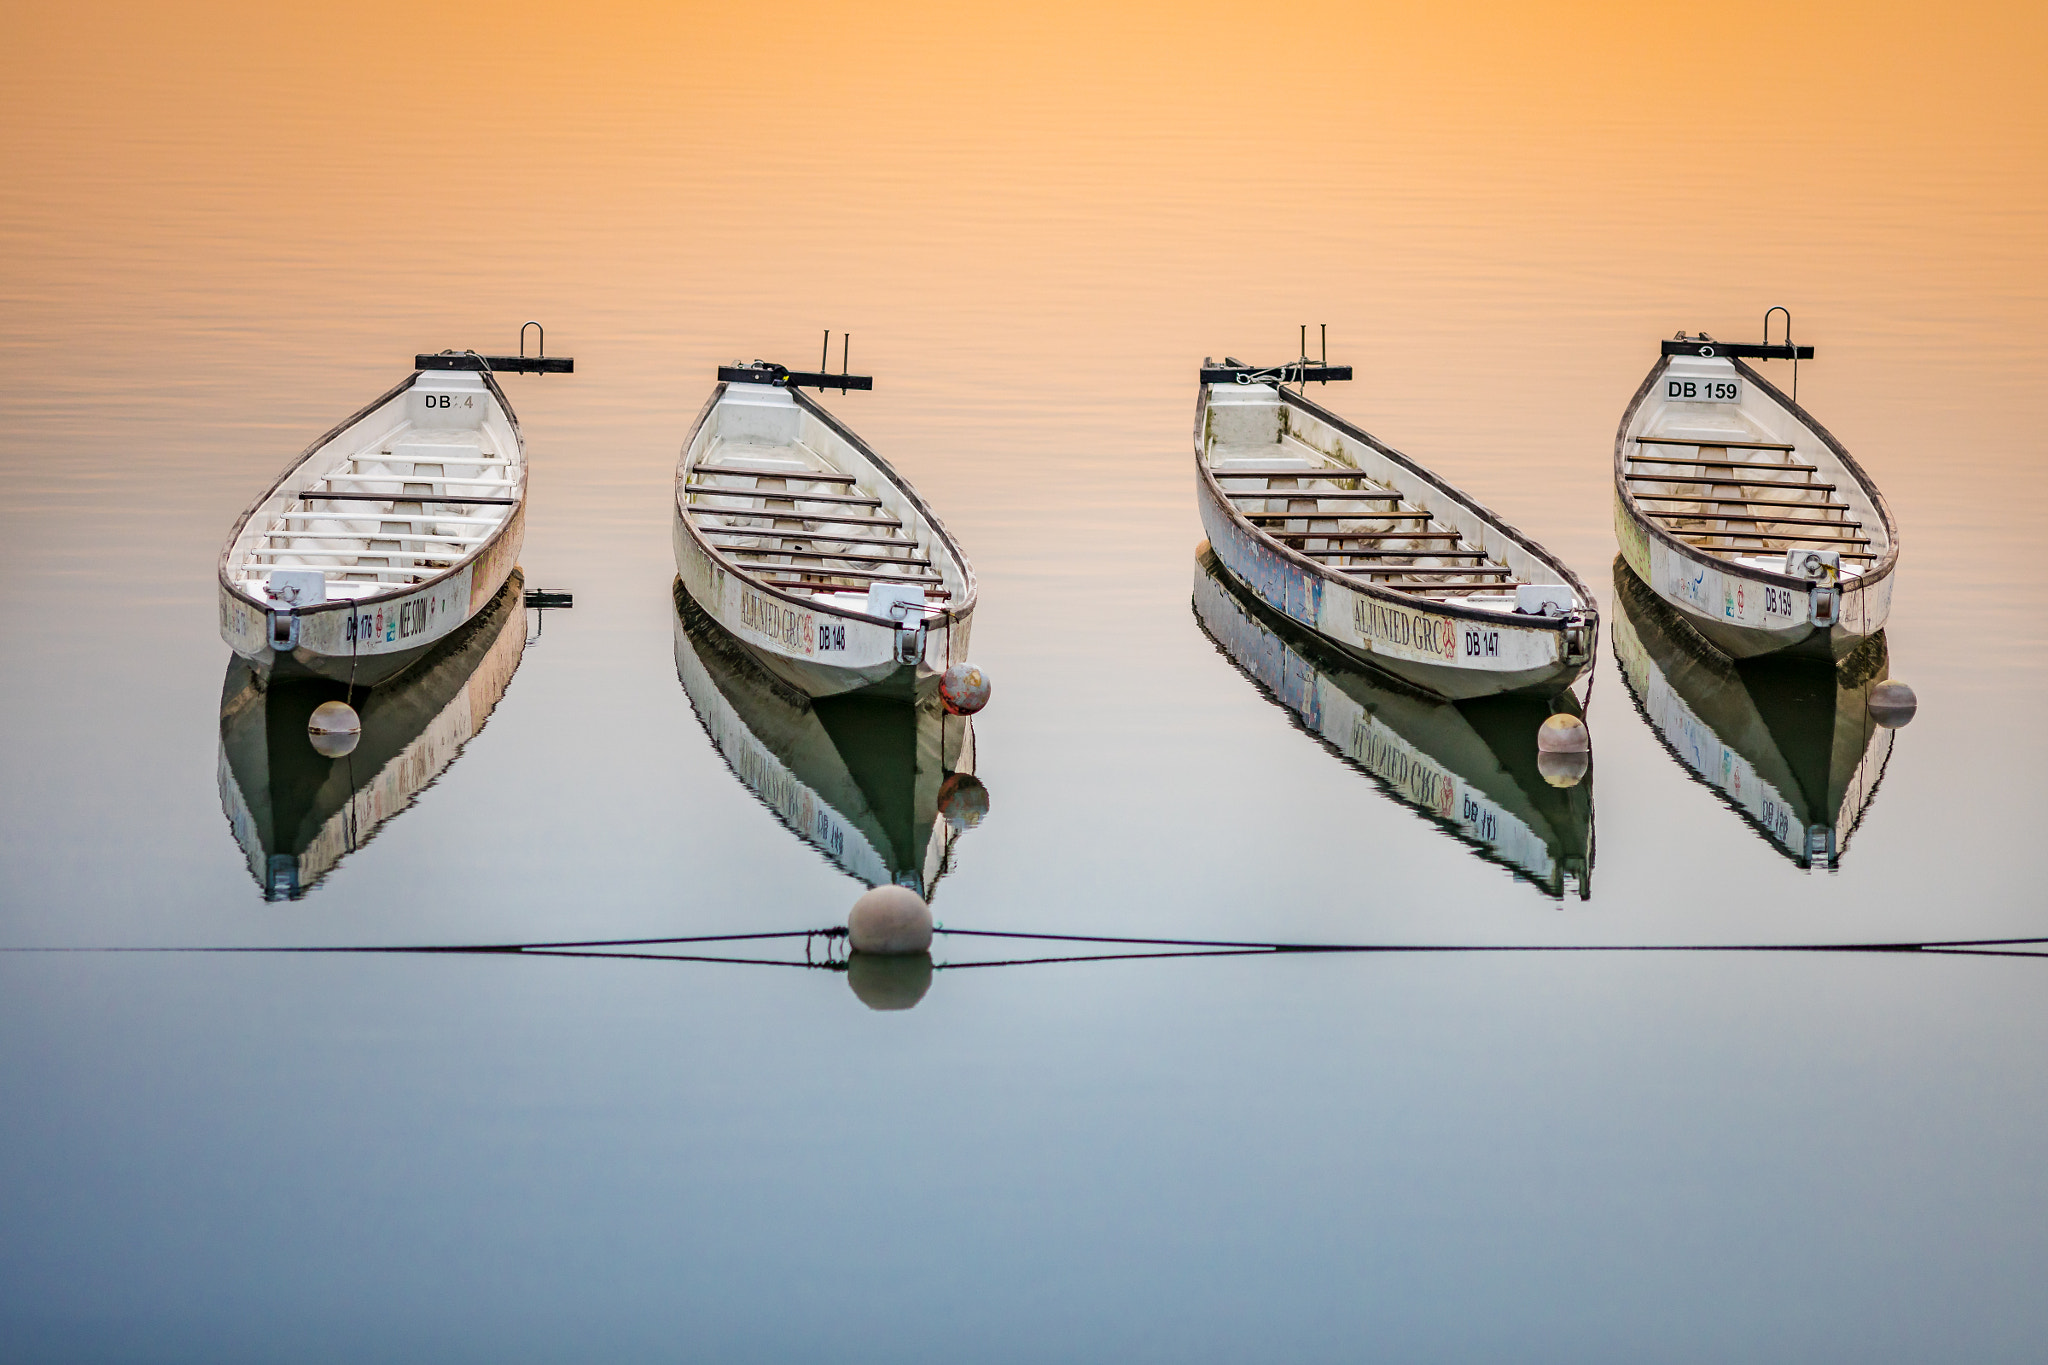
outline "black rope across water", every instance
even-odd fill
[[[1991,957],[2048,958],[2048,935],[1989,939],[1912,940],[1847,943],[1630,944],[1472,944],[1293,942],[1067,934],[936,927],[934,933],[959,937],[1084,945],[1147,950],[937,963],[938,970],[1164,958],[1315,954],[1650,953],[1916,954]],[[848,930],[835,926],[805,930],[567,941],[389,945],[101,947],[21,947],[0,949],[12,953],[389,954],[491,955],[681,961],[845,970]],[[803,938],[804,960],[632,950]]]

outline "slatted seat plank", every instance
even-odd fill
[[[1393,530],[1373,532],[1326,530],[1316,531],[1308,530],[1298,531],[1274,530],[1266,533],[1272,537],[1284,541],[1312,539],[1354,541],[1376,541],[1391,540],[1418,541],[1461,540],[1461,533],[1453,531]],[[1312,519],[1304,516],[1290,519]]]
[[[1825,499],[1819,501],[1770,499],[1703,495],[1699,494],[1651,494],[1638,492],[1633,495],[1640,502],[1684,502],[1719,506],[1784,507],[1817,511],[1836,510],[1846,511],[1851,510],[1846,503]]]
[[[1796,446],[1785,443],[1747,441],[1734,439],[1697,437],[1639,436],[1630,439],[1642,444],[1698,447],[1703,445],[1729,449],[1752,449],[1791,452]]]
[[[907,537],[865,537],[825,531],[785,531],[778,533],[762,528],[734,528],[709,526],[701,528],[708,535],[816,543],[821,542],[837,545],[852,545],[906,548],[917,549],[917,542]],[[716,548],[729,548],[722,542],[715,542]]]
[[[1701,531],[1666,527],[1671,534],[1682,539],[1689,537],[1705,540],[1718,538],[1764,541],[1778,541],[1825,544],[1834,543],[1867,545],[1873,543],[1867,536],[1824,536],[1792,534]],[[1697,546],[1701,548],[1738,550],[1745,553],[1750,552],[1740,547],[1725,547]],[[1783,549],[1788,547],[1765,544],[1764,549]]]
[[[717,547],[728,556],[778,556],[793,559],[855,563],[901,565],[908,567],[933,567],[928,559],[917,557],[906,557],[844,553],[788,550],[777,548],[733,547]]]
[[[1388,581],[1404,577],[1439,577],[1456,574],[1465,574],[1481,576],[1486,579],[1513,578],[1513,571],[1506,568],[1492,569],[1481,566],[1456,566],[1436,568],[1425,566],[1401,566],[1373,568],[1366,566],[1331,565],[1340,568],[1363,568],[1365,572],[1352,575],[1365,577],[1370,581]]]
[[[388,502],[429,503],[440,505],[475,505],[516,506],[519,499],[508,497],[457,495],[386,493],[373,493],[328,490],[307,492],[296,496],[295,501]]]
[[[781,478],[807,482],[844,484],[851,485],[857,483],[856,475],[800,469],[761,469],[719,464],[700,464],[693,467],[692,474],[747,476],[762,478]]]
[[[1311,510],[1296,510],[1281,512],[1240,512],[1250,521],[1329,520],[1345,519],[1379,521],[1411,521],[1428,522],[1434,519],[1429,512],[1370,512],[1348,513],[1332,511],[1327,513]]]
[[[886,575],[850,573],[820,573],[807,578],[780,577],[763,574],[755,575],[761,582],[779,587],[796,587],[819,591],[845,591],[870,582],[891,582],[925,587],[927,596],[951,597],[950,590],[935,586],[930,580],[904,578]],[[828,582],[821,579],[849,579],[857,581],[850,583]]]
[[[711,507],[700,504],[688,504],[685,510],[699,517],[724,516],[789,520],[899,528],[903,524],[895,518],[879,512],[865,517],[843,516],[804,512],[790,509],[756,509]],[[777,527],[739,528],[763,532],[775,532]],[[780,528],[780,534],[794,536],[800,533],[789,528]],[[729,526],[719,527],[714,525],[705,529],[736,529]]]
[[[805,502],[818,502],[836,505],[879,507],[883,505],[880,499],[865,496],[822,493],[805,490],[780,490],[742,489],[692,483],[684,486],[685,493],[719,495],[731,497],[766,498]]]
[[[1817,472],[1818,466],[1798,463],[1762,464],[1757,462],[1683,458],[1637,455],[1628,456],[1631,462],[1645,464],[1732,469],[1804,472]]]
[[[1685,484],[1706,486],[1769,487],[1802,491],[1835,491],[1838,485],[1809,482],[1805,483],[1784,483],[1763,479],[1742,479],[1718,477],[1689,477],[1672,474],[1623,475],[1625,482],[1640,483]]]
[[[1650,511],[1648,515],[1662,519],[1672,519],[1750,524],[1794,525],[1861,528],[1862,524],[1859,520],[1821,520],[1769,515],[1757,516],[1667,511]]]
[[[1257,500],[1292,497],[1302,500],[1367,500],[1399,502],[1403,496],[1397,491],[1318,489],[1274,489],[1226,490],[1226,495],[1233,499]]]
[[[1218,478],[1302,478],[1365,479],[1371,477],[1361,471],[1340,467],[1318,467],[1312,468],[1277,466],[1261,467],[1254,466],[1236,467],[1210,465],[1211,473]]]

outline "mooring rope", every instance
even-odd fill
[[[1562,944],[1380,943],[1232,940],[1046,933],[937,927],[934,933],[963,937],[1166,950],[936,964],[945,968],[1172,957],[1311,954],[1652,953],[1920,954],[2048,958],[2048,935],[2005,938],[1847,942],[1689,944],[1685,943]],[[804,930],[597,940],[458,944],[267,946],[69,947],[4,947],[4,953],[373,954],[407,954],[619,957],[655,960],[728,962],[844,969],[845,960],[837,951],[849,932],[842,926]],[[718,957],[622,950],[804,938],[807,960]],[[825,941],[825,960],[812,958],[816,940]]]

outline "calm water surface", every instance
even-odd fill
[[[2029,584],[2048,498],[2038,407],[2044,363],[2042,19],[2034,10],[1724,12],[1711,25],[1634,10],[1311,11],[792,12],[756,28],[723,13],[498,11],[12,10],[0,101],[0,546],[4,546],[0,943],[13,948],[510,942],[807,929],[839,922],[866,874],[916,865],[948,926],[1079,934],[1456,944],[1831,943],[2048,934],[2040,883],[2048,616]],[[10,954],[0,958],[0,1355],[17,1360],[1102,1359],[2037,1360],[2048,1237],[2048,967],[2028,960],[1700,954],[1269,957],[940,970],[914,1010],[872,1012],[839,973],[686,962],[311,955]],[[214,562],[233,517],[304,444],[443,346],[507,349],[530,316],[577,374],[508,380],[533,461],[525,584],[574,591],[574,610],[496,620],[456,669],[391,704],[384,790],[289,771],[333,854],[301,898],[267,901],[237,830],[233,670],[215,629]],[[788,719],[696,651],[672,601],[667,499],[677,449],[722,360],[811,361],[824,328],[846,331],[875,392],[826,398],[942,511],[982,578],[973,651],[994,679],[960,828],[880,801],[834,845],[802,793],[935,793],[958,754],[892,788],[855,754],[763,739]],[[1542,783],[1509,715],[1423,715],[1268,630],[1201,573],[1189,458],[1195,366],[1205,354],[1284,359],[1307,322],[1360,377],[1318,398],[1459,482],[1562,555],[1603,598],[1608,626],[1586,704],[1596,771],[1569,792]],[[1919,718],[1845,767],[1819,751],[1841,699],[1692,667],[1616,593],[1609,471],[1614,427],[1662,338],[1681,328],[1747,340],[1774,303],[1817,348],[1799,393],[1886,489],[1905,542],[1886,665],[1919,692]],[[1745,771],[1802,811],[1849,810],[1835,869],[1806,869],[1764,816]],[[941,939],[940,963],[1011,956],[1011,947]]]

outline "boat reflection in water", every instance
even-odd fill
[[[1803,868],[1835,868],[1878,787],[1891,751],[1894,733],[1872,719],[1868,694],[1889,675],[1885,637],[1880,631],[1836,665],[1821,659],[1768,657],[1734,663],[1711,646],[1639,581],[1619,557],[1613,569],[1615,607],[1612,636],[1617,666],[1643,715],[1676,758],[1719,794],[1778,850]]]
[[[1551,713],[1582,714],[1577,701],[1567,690],[1554,697],[1495,696],[1458,702],[1443,701],[1352,661],[1235,591],[1221,576],[1206,543],[1197,556],[1193,604],[1201,628],[1228,658],[1325,745],[1376,780],[1385,791],[1479,853],[1559,899],[1574,885],[1581,900],[1589,897],[1592,842],[1590,755],[1538,755],[1537,730]]]
[[[923,705],[851,694],[813,699],[772,675],[682,591],[679,579],[675,594],[675,653],[679,678],[710,739],[736,775],[788,828],[847,874],[868,886],[901,884],[928,898],[948,868],[959,833],[978,824],[987,809],[987,793],[975,776],[973,728],[967,718],[947,715],[935,700]]]
[[[320,680],[274,680],[266,689],[248,662],[238,657],[229,664],[221,700],[218,778],[223,808],[267,900],[298,899],[439,777],[483,725],[509,684],[524,651],[523,574],[515,568],[494,598],[471,620],[397,677],[372,690]],[[319,704],[351,697],[362,726],[354,749],[335,757],[322,756],[308,737],[308,719]]]

